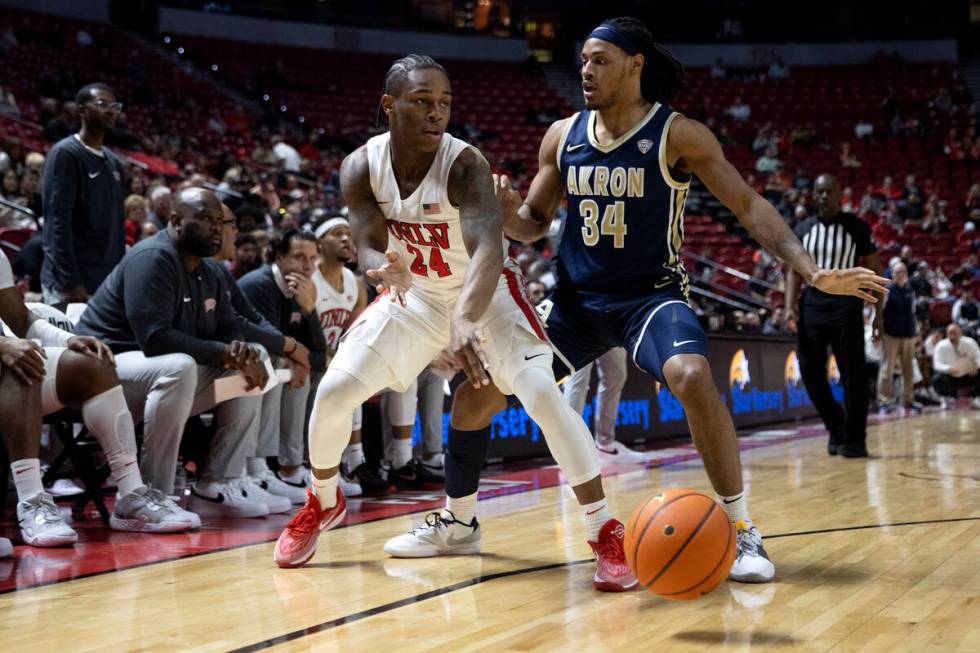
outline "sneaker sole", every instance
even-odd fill
[[[596,591],[605,592],[621,592],[632,591],[638,587],[638,581],[634,580],[630,585],[624,585],[609,581],[603,581],[595,579],[593,581],[593,586]]]
[[[278,552],[278,541],[274,554],[274,561],[278,567],[286,569],[293,568],[298,568],[303,566],[316,554],[319,533],[316,538],[312,538],[312,545],[309,551],[305,552],[304,557],[299,560],[290,560],[280,559],[277,554]],[[320,533],[331,529],[340,523],[346,517],[346,505],[345,509],[320,529]]]
[[[77,543],[77,533],[73,536],[67,536],[55,537],[51,536],[47,537],[42,536],[28,537],[21,533],[22,539],[26,545],[42,548],[52,548],[72,546]]]
[[[774,578],[774,574],[767,576],[757,573],[745,574],[738,577],[730,574],[729,579],[735,582],[754,584],[771,582]]]
[[[385,544],[384,551],[395,558],[425,558],[446,556],[467,555],[479,555],[481,552],[481,544],[478,542],[450,548],[440,549],[434,546],[424,548],[420,547],[409,549],[401,549]]]
[[[110,528],[117,531],[159,533],[169,533],[180,532],[191,529],[193,525],[191,521],[177,522],[168,522],[156,523],[148,522],[138,519],[125,519],[110,515]]]

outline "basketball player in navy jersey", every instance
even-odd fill
[[[513,239],[531,243],[545,236],[564,193],[568,199],[568,216],[557,259],[557,286],[542,311],[549,337],[570,371],[591,362],[613,347],[624,346],[637,366],[667,386],[685,408],[691,433],[720,502],[737,528],[738,553],[730,578],[746,582],[767,582],[774,577],[774,567],[763,548],[761,534],[749,518],[743,487],[738,443],[732,419],[715,386],[707,359],[708,341],[688,302],[688,279],[681,260],[684,203],[694,174],[729,208],[758,242],[794,269],[808,284],[830,294],[854,295],[874,303],[870,290],[881,292],[887,280],[864,268],[819,270],[774,207],[752,190],[725,158],[717,140],[704,125],[674,112],[665,104],[683,85],[683,68],[652,36],[642,23],[632,18],[616,18],[603,23],[588,36],[581,54],[582,89],[587,110],[552,124],[540,146],[538,171],[524,201],[504,176],[496,183],[506,233]],[[446,459],[447,495],[459,505],[467,491],[475,503],[479,474],[488,448],[491,417],[507,404],[496,387],[463,384],[455,395]],[[453,523],[439,532],[416,534],[421,545],[439,538],[438,554],[456,553],[448,543],[477,529],[475,516],[471,523]]]

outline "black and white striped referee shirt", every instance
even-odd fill
[[[842,212],[827,222],[817,217],[811,217],[798,224],[793,230],[805,248],[820,269],[841,269],[853,267],[860,264],[860,258],[875,253],[877,250],[872,240],[870,226],[854,214]],[[820,297],[828,300],[833,297],[813,288],[808,288],[804,295],[809,302]]]

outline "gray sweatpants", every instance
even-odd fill
[[[615,426],[618,413],[618,406],[627,375],[627,353],[625,349],[617,347],[610,350],[594,362],[598,371],[599,383],[597,394],[597,406],[595,424],[595,437],[600,442],[611,442],[615,440]],[[563,391],[567,402],[577,413],[582,414],[591,381],[592,363],[576,371],[564,385]]]
[[[117,370],[134,423],[144,422],[144,434],[140,468],[145,481],[166,494],[172,494],[180,442],[187,418],[213,408],[215,432],[201,480],[212,482],[241,477],[244,473],[247,455],[254,449],[260,422],[261,396],[236,398],[216,406],[213,385],[216,379],[238,373],[233,370],[199,365],[187,354],[171,354],[147,358],[141,351],[116,354]]]
[[[297,389],[292,389],[282,383],[262,396],[261,419],[255,452],[249,456],[263,458],[277,456],[281,466],[295,466],[303,464],[306,410],[310,389],[310,380],[308,377],[303,386]],[[286,368],[282,359],[276,359],[273,364],[277,368]]]

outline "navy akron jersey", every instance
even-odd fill
[[[683,239],[683,213],[692,175],[668,168],[666,157],[666,138],[670,124],[678,114],[662,104],[655,104],[636,126],[608,145],[600,145],[595,137],[596,112],[581,111],[572,117],[559,142],[558,163],[568,197],[568,215],[558,253],[558,275],[561,282],[586,291],[616,294],[638,293],[663,288],[673,281],[687,294],[687,277],[679,253]]]

